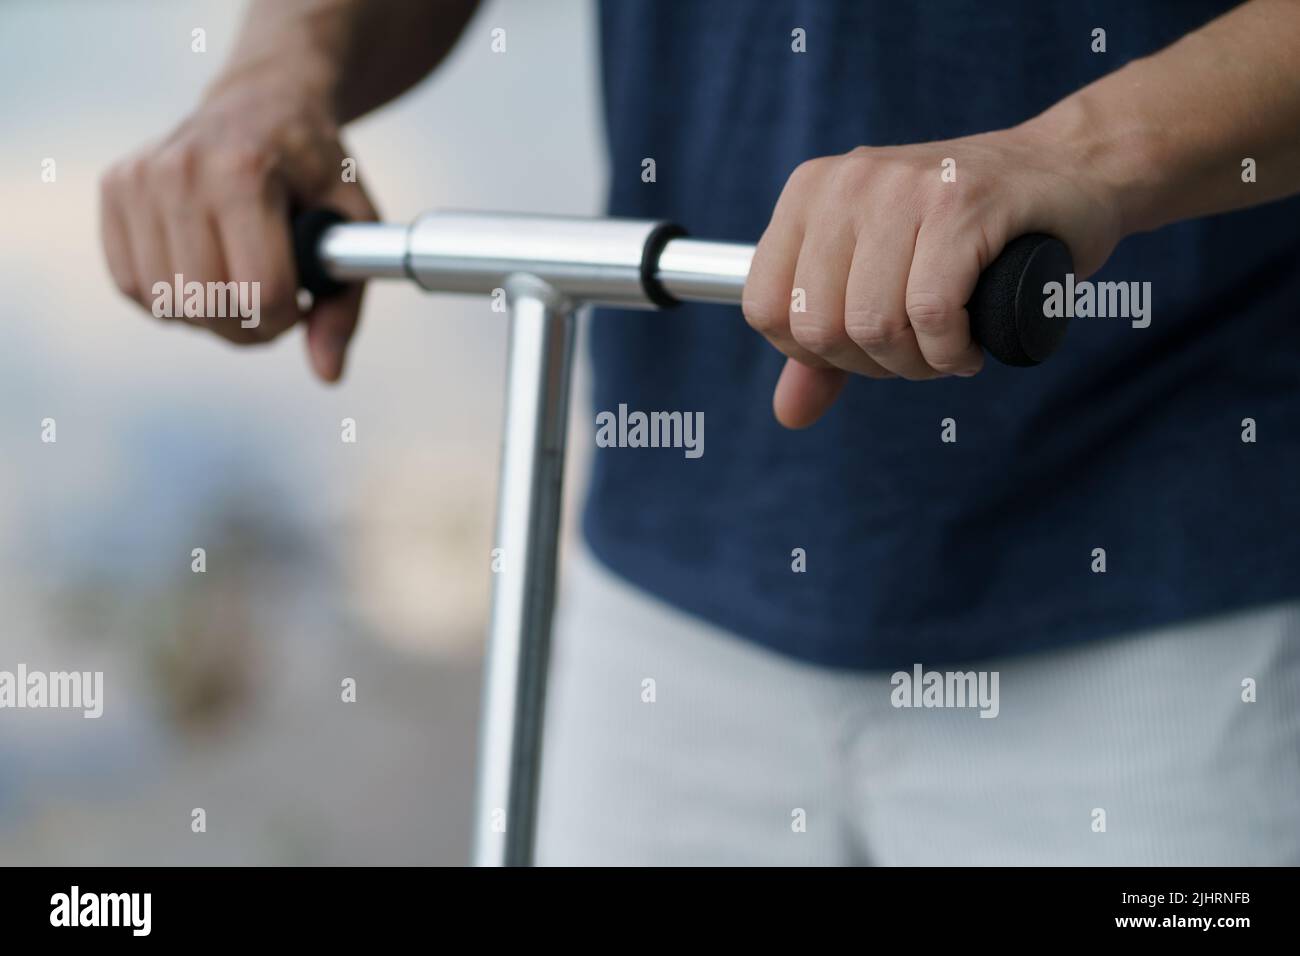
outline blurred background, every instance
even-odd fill
[[[300,334],[245,352],[190,329],[161,324],[125,302],[111,285],[98,244],[97,180],[111,162],[178,123],[226,58],[245,6],[234,0],[5,0],[0,5],[0,292],[0,669],[104,671],[104,716],[88,721],[78,711],[0,710],[0,864],[458,864],[466,859],[504,369],[505,320],[483,300],[426,296],[403,284],[372,286],[345,383],[331,390],[310,379]],[[595,214],[604,191],[592,9],[588,0],[493,0],[484,5],[443,70],[408,96],[349,128],[348,147],[384,216],[398,221],[437,206]],[[582,460],[569,462],[571,500],[586,475]],[[507,29],[508,53],[490,52],[492,28]],[[358,443],[340,442],[341,419],[357,420]],[[207,549],[207,573],[191,572],[192,549]],[[191,833],[191,810],[206,810],[207,833]],[[357,680],[357,703],[341,702],[341,681]],[[57,443],[40,441],[44,418],[57,421]],[[191,30],[206,30],[207,52],[191,52]],[[586,374],[580,363],[575,409],[584,409]],[[43,160],[56,160],[56,182],[41,182]]]

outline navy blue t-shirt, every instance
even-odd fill
[[[1061,351],[1038,369],[1012,369],[989,361],[980,376],[921,383],[853,378],[828,416],[805,432],[784,431],[773,419],[770,396],[784,358],[746,325],[738,308],[686,305],[668,313],[599,312],[591,325],[596,410],[704,412],[704,454],[690,459],[678,448],[598,447],[583,526],[597,557],[643,589],[753,641],[807,661],[847,668],[893,668],[1061,646],[1300,595],[1300,201],[1292,200],[1168,227],[1123,241],[1096,280],[1150,281],[1152,324],[1140,330],[1123,318],[1075,318]],[[895,0],[604,0],[601,13],[605,104],[611,153],[610,214],[674,220],[701,238],[756,242],[789,173],[804,159],[852,149],[955,137],[1014,125],[1137,56],[1152,53],[1234,5],[1216,0],[902,3]],[[940,441],[945,418],[956,420],[956,443]],[[1092,52],[1094,28],[1106,29],[1106,53]],[[792,52],[793,29],[806,30],[806,53]],[[655,159],[655,182],[642,181],[645,158]],[[1256,442],[1242,441],[1247,417],[1255,422]]]

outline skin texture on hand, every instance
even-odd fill
[[[181,316],[176,320],[203,327],[234,343],[269,342],[302,321],[311,365],[323,382],[338,381],[358,318],[362,292],[358,285],[302,314],[297,305],[297,275],[291,253],[291,212],[325,205],[358,222],[379,218],[361,183],[343,175],[344,150],[338,125],[393,98],[431,71],[450,49],[476,7],[476,0],[253,0],[233,56],[194,113],[164,139],[113,165],[101,181],[101,234],[110,271],[120,291],[150,310],[155,282],[171,285],[178,273],[186,283],[259,283],[260,322],[246,329],[238,318]]]
[[[259,282],[261,313],[259,325],[247,329],[234,317],[177,317],[239,344],[269,342],[300,321],[306,321],[308,350],[315,373],[326,382],[341,376],[345,351],[357,323],[361,297],[360,286],[300,314],[290,232],[291,208],[327,205],[358,221],[378,218],[360,182],[344,182],[341,173],[345,154],[336,126],[321,101],[296,87],[252,78],[219,88],[169,136],[111,167],[101,181],[101,229],[111,273],[121,292],[149,310],[156,281],[170,284],[178,273],[187,282]]]
[[[1080,278],[1096,270],[1121,238],[1116,198],[1043,129],[1027,126],[949,141],[877,149],[861,147],[846,154],[807,161],[792,173],[755,253],[742,304],[747,322],[789,358],[773,394],[776,417],[787,427],[802,428],[815,422],[835,401],[849,373],[878,378],[930,379],[946,375],[971,376],[983,367],[983,351],[972,342],[966,307],[980,274],[1009,241],[1027,232],[1044,232],[1060,238],[1072,251]]]

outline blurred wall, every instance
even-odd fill
[[[162,326],[121,299],[110,282],[98,245],[97,179],[110,162],[178,122],[225,59],[245,5],[229,0],[5,0],[0,10],[0,402],[0,670],[104,670],[104,717],[88,721],[77,712],[0,710],[0,863],[460,863],[466,855],[479,661],[486,609],[503,372],[504,319],[475,299],[426,297],[401,284],[372,288],[346,381],[332,390],[311,381],[296,332],[261,350],[240,351],[187,328]],[[349,147],[385,217],[403,220],[434,206],[595,213],[603,190],[592,9],[586,0],[494,0],[481,9],[452,58],[430,82],[349,130]],[[508,53],[492,54],[489,32],[507,28]],[[358,444],[339,441],[344,417],[358,421]],[[206,548],[208,572],[191,572],[191,550]],[[357,703],[340,701],[344,677],[357,679]],[[191,810],[206,810],[207,833],[191,833]],[[207,53],[191,52],[193,28],[206,29]],[[57,442],[40,440],[46,418],[56,420]],[[56,160],[56,182],[40,181],[46,158]]]

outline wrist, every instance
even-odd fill
[[[340,112],[338,106],[339,71],[334,59],[322,50],[304,47],[293,51],[268,46],[243,50],[226,65],[204,92],[200,102],[205,104],[223,97],[235,90],[252,87],[264,95],[271,91],[292,101],[316,107],[320,114],[337,120]]]
[[[1090,86],[1062,100],[1017,128],[1050,146],[1063,171],[1086,186],[1115,225],[1116,241],[1131,234],[1148,231],[1165,223],[1160,214],[1161,192],[1168,180],[1159,174],[1163,167],[1160,137],[1130,111],[1105,101]]]

